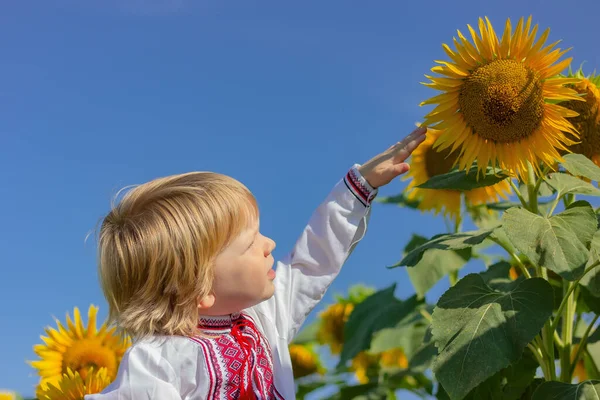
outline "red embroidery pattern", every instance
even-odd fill
[[[267,341],[256,328],[253,321],[247,316],[243,315],[233,321],[233,327],[231,331],[214,338],[205,338],[195,337],[191,339],[200,344],[204,354],[209,374],[210,383],[207,399],[251,399],[262,400],[282,398],[275,388],[274,383],[272,357],[270,347]],[[223,324],[219,322],[219,327]]]
[[[346,185],[351,191],[365,206],[371,203],[374,197],[374,193],[367,187],[363,184],[359,178],[357,171],[352,167],[345,177],[344,181]]]

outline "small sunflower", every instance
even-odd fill
[[[57,384],[50,383],[42,390],[38,396],[38,400],[83,400],[86,394],[92,394],[100,392],[111,383],[112,379],[108,374],[108,370],[104,367],[95,372],[92,367],[86,371],[84,379],[77,371],[73,372],[69,367],[66,373],[62,377]]]
[[[369,382],[369,376],[378,368],[378,364],[381,356],[380,354],[372,354],[364,351],[359,353],[352,359],[350,369],[352,371],[354,371],[356,377],[359,383],[364,384]]]
[[[451,61],[435,61],[440,65],[432,68],[432,72],[443,75],[439,77],[426,76],[431,82],[424,84],[442,92],[420,104],[438,104],[425,118],[424,125],[445,130],[435,145],[440,151],[458,152],[458,164],[460,169],[468,169],[476,160],[479,171],[484,171],[490,164],[521,176],[526,176],[527,161],[531,162],[539,174],[539,161],[552,166],[556,159],[561,160],[560,151],[576,143],[568,134],[578,138],[578,133],[567,118],[577,116],[576,112],[556,104],[562,101],[580,101],[576,91],[565,86],[579,81],[575,78],[555,77],[569,65],[572,59],[559,60],[568,50],[555,49],[557,42],[543,47],[550,33],[547,28],[536,42],[538,25],[532,26],[530,16],[525,23],[521,17],[513,33],[510,20],[507,20],[502,38],[498,38],[487,16],[478,22],[479,34],[468,24],[473,44],[458,30],[458,39],[454,38],[455,51],[444,43],[444,49]]]
[[[295,379],[301,378],[310,375],[317,373],[322,374],[325,372],[318,355],[311,346],[296,344],[290,344],[289,349],[293,370],[293,374]]]
[[[380,367],[389,368],[397,368],[404,369],[408,368],[408,360],[404,352],[401,348],[393,348],[380,353],[374,353],[363,351],[356,355],[351,362],[350,370],[354,372],[359,383],[364,384],[369,382],[369,377],[379,373]]]
[[[568,74],[572,77],[578,78],[581,80],[571,86],[580,94],[585,101],[569,101],[563,104],[563,106],[579,114],[570,120],[580,134],[580,141],[569,147],[569,151],[575,153],[584,155],[600,167],[600,75],[593,75],[585,77],[580,69],[574,74]]]
[[[105,322],[98,331],[96,321],[98,308],[92,305],[88,309],[88,325],[84,326],[78,307],[74,309],[74,317],[72,321],[68,313],[66,317],[66,327],[56,319],[57,329],[48,327],[44,330],[48,336],[40,336],[44,344],[34,345],[34,351],[41,359],[29,363],[38,370],[41,380],[37,390],[38,394],[46,388],[48,384],[57,385],[70,370],[77,373],[83,380],[87,379],[87,374],[90,368],[105,368],[108,379],[113,380],[116,375],[121,358],[130,345],[130,340],[118,337],[115,333],[115,328],[109,329]]]
[[[329,306],[319,314],[320,321],[317,336],[317,340],[320,344],[329,346],[332,354],[340,354],[344,341],[344,327],[356,305],[360,303],[375,292],[373,288],[368,287],[361,285],[354,285],[349,289],[347,297],[337,296],[337,302]]]
[[[509,270],[509,278],[514,281],[518,279],[521,275],[521,270],[516,266],[511,266]]]
[[[340,354],[344,341],[344,326],[348,319],[354,308],[354,303],[336,303],[327,307],[320,315],[320,326],[317,334],[317,338],[320,344],[324,344],[329,345],[332,354]]]
[[[408,368],[408,360],[404,352],[401,348],[395,348],[388,350],[384,351],[381,355],[381,365],[384,367],[389,367],[405,369]]]
[[[0,400],[22,400],[22,397],[15,392],[13,391],[4,390],[0,389]]]
[[[407,188],[407,199],[419,202],[418,208],[424,211],[432,210],[436,214],[442,211],[446,215],[455,220],[457,219],[461,208],[461,191],[450,190],[422,189],[417,187],[435,176],[450,172],[458,158],[458,153],[451,153],[450,149],[439,150],[434,147],[434,143],[442,137],[443,131],[429,128],[426,139],[412,154],[411,168],[404,179],[412,179]],[[475,189],[464,192],[466,204],[474,206],[491,202],[497,202],[500,198],[506,199],[510,193],[510,184],[505,180],[494,185]]]

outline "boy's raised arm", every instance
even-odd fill
[[[326,199],[314,212],[292,251],[277,264],[276,290],[274,298],[257,306],[256,311],[265,314],[277,326],[280,336],[291,342],[307,316],[322,298],[357,243],[363,238],[366,231],[371,202],[377,193],[377,188],[386,185],[398,176],[408,171],[409,167],[405,162],[412,152],[425,138],[426,128],[419,128],[402,140],[362,165],[352,167],[348,173],[333,189]]]

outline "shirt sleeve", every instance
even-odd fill
[[[102,393],[84,396],[84,400],[149,400],[153,399],[170,400],[183,400],[177,386],[180,380],[172,366],[163,358],[157,349],[146,345],[134,345],[124,356],[120,364],[118,373],[115,379]]]
[[[271,299],[256,306],[255,310],[269,319],[276,325],[279,336],[287,339],[288,343],[292,341],[307,316],[322,298],[355,246],[365,236],[371,203],[377,193],[360,174],[357,169],[358,165],[354,165],[342,180],[338,182],[322,204],[314,212],[291,252],[277,263],[275,283],[275,294]]]

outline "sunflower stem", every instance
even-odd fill
[[[523,208],[528,209],[529,207],[528,203],[526,201],[522,195],[519,189],[515,184],[512,179],[513,178],[508,178],[509,183],[511,187],[517,196],[523,207]]]
[[[449,219],[444,216],[443,221],[444,219],[444,222],[447,232],[452,232],[451,220],[450,222]]]
[[[530,273],[526,267],[522,262],[517,255],[513,253],[513,254],[510,255],[517,261],[517,265],[521,271],[522,274],[528,279],[532,277]]]
[[[577,349],[573,359],[571,363],[570,372],[570,376],[572,377],[579,359],[584,351],[587,345],[587,341],[591,331],[600,316],[600,315],[596,314],[591,322],[586,329],[577,347]]]
[[[547,381],[551,380],[550,374],[543,354],[539,346],[529,343],[527,346],[531,351],[538,362]]]
[[[559,349],[561,349],[565,346],[564,345],[562,341],[562,340],[558,334],[558,332],[554,331],[554,341],[556,345]]]
[[[571,364],[570,359],[573,334],[573,329],[574,317],[576,306],[576,297],[574,292],[575,291],[569,288],[563,287],[565,292],[571,292],[567,298],[566,308],[562,320],[563,348],[562,346],[560,358],[561,368],[560,380],[566,383],[570,383],[571,379],[570,371],[571,369]],[[571,286],[578,286],[576,285],[568,284]]]
[[[543,348],[544,346],[546,354],[547,359],[546,359],[548,367],[550,377],[551,381],[556,379],[556,372],[554,362],[555,358],[554,353],[554,338],[553,331],[551,327],[550,321],[547,321],[544,326],[542,332]]]
[[[449,279],[450,285],[451,287],[455,285],[458,281],[458,270],[454,270],[449,273]]]
[[[543,179],[543,177],[536,179],[535,172],[533,166],[530,161],[527,161],[527,172],[528,178],[527,185],[529,201],[529,209],[532,213],[537,214],[538,212],[538,197],[537,192],[539,188],[538,181]]]
[[[511,247],[506,243],[496,237],[490,236],[488,238],[503,248],[516,262],[523,275],[528,279],[532,277],[529,271]]]
[[[537,359],[544,373],[544,376],[548,381],[555,380],[554,357],[549,355],[548,351],[543,338],[544,332],[542,331],[534,340],[534,344],[540,352],[541,356],[541,360]],[[559,335],[555,335],[555,337]]]
[[[456,218],[454,226],[454,233],[457,233],[461,231],[462,229],[462,218],[460,214],[456,217]]]
[[[538,193],[542,183],[545,181],[545,178],[551,170],[551,167],[547,165],[545,165],[542,170],[542,176],[537,181],[534,188],[536,194]]]
[[[561,199],[561,196],[557,195],[551,207],[546,216],[548,218],[552,216]]]
[[[453,231],[453,233],[457,233],[461,231],[462,231],[462,216],[459,214],[456,218],[454,222]],[[456,271],[451,271],[448,276],[449,278],[449,282],[451,287],[455,285],[458,281],[458,270],[454,270]]]
[[[561,316],[563,311],[567,304],[568,297],[578,285],[581,279],[596,267],[600,264],[600,260],[595,262],[591,265],[585,269],[584,273],[576,280],[570,283],[567,291],[561,302],[557,311],[556,317],[552,325],[552,329],[555,331],[558,325],[558,321]]]
[[[558,326],[558,323],[568,303],[570,296],[579,282],[579,278],[577,281],[569,283],[568,288],[565,290],[563,298],[560,304],[555,318],[551,326],[551,327],[554,332]]]
[[[424,309],[420,309],[419,311],[422,316],[430,323],[433,321],[432,316],[428,311]]]

